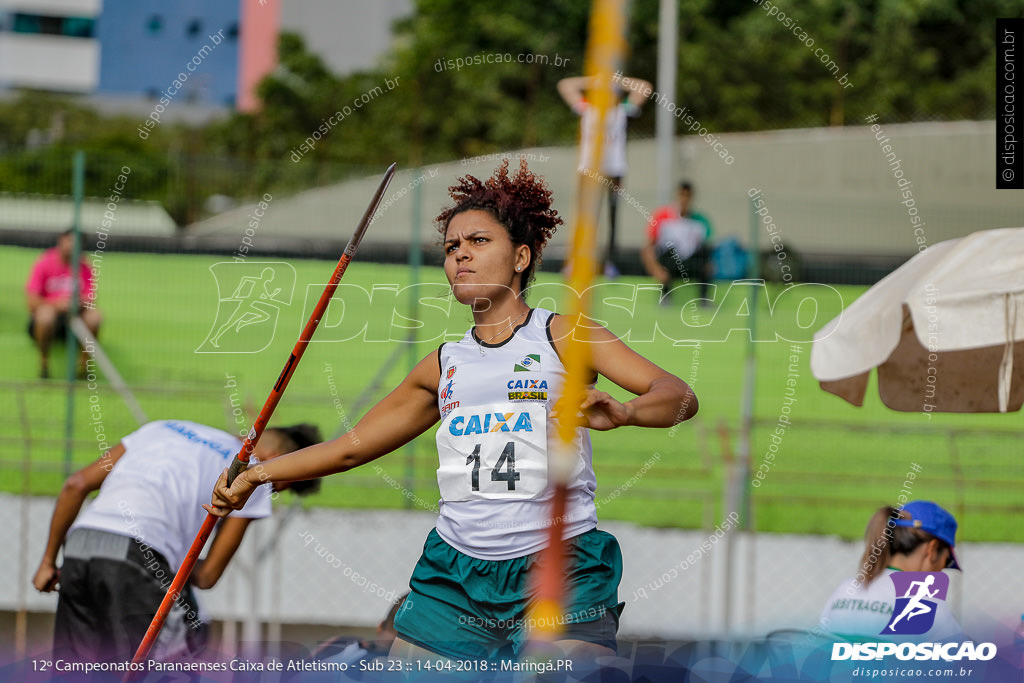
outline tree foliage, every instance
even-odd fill
[[[340,76],[331,72],[297,35],[280,35],[277,68],[258,85],[263,108],[254,113],[238,113],[203,127],[161,124],[147,141],[135,135],[136,121],[124,117],[104,118],[69,99],[32,92],[0,103],[0,189],[26,190],[60,180],[69,170],[68,149],[81,148],[153,170],[145,183],[132,179],[137,196],[175,195],[168,203],[182,223],[197,216],[196,203],[215,192],[248,197],[271,188],[318,185],[391,160],[413,165],[522,147],[572,143],[579,123],[555,92],[558,79],[582,73],[589,7],[585,0],[521,0],[509,4],[476,0],[416,0],[412,14],[394,24],[394,44],[375,69]],[[714,133],[828,125],[859,125],[867,114],[876,113],[884,121],[986,119],[994,117],[995,16],[1024,16],[1024,0],[689,0],[679,3],[677,102]],[[623,71],[657,83],[658,0],[632,0],[627,40],[631,50]],[[656,106],[647,106],[630,129],[635,136],[653,135]],[[107,179],[98,176],[89,182],[101,186]],[[845,74],[850,88],[836,81]]]
[[[870,112],[892,121],[991,118],[994,110],[994,17],[1024,14],[1024,0],[911,0],[903,3],[878,0],[786,0],[774,3],[745,0],[695,0],[679,3],[680,36],[676,105],[684,106],[710,130],[721,132],[830,125],[856,125]],[[401,85],[338,126],[311,154],[317,160],[362,164],[397,159],[413,164],[533,145],[565,144],[575,138],[578,122],[555,92],[557,80],[582,72],[589,4],[578,0],[531,0],[498,4],[467,0],[417,0],[413,14],[395,24],[395,45],[377,69],[340,78],[331,76],[294,35],[281,37],[281,68],[263,83],[264,110],[246,125],[256,125],[266,139],[251,151],[278,158],[314,131],[324,116],[388,77]],[[629,54],[624,71],[657,82],[658,0],[633,0],[628,31]],[[639,135],[653,134],[655,107],[647,107],[633,128]],[[511,54],[513,62],[472,64],[472,59]],[[519,64],[518,55],[544,55],[549,63]],[[228,127],[248,119],[238,116]],[[470,64],[451,67],[457,59]]]

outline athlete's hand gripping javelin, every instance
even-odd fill
[[[202,508],[209,513],[218,517],[225,517],[233,510],[241,509],[255,490],[258,484],[245,475],[250,470],[240,473],[228,487],[228,468],[224,468],[216,484],[212,496],[212,504],[204,504]]]

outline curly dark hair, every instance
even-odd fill
[[[530,248],[531,260],[522,273],[520,291],[524,290],[533,279],[535,268],[541,263],[541,254],[545,245],[563,221],[551,206],[551,193],[543,178],[532,173],[528,168],[525,157],[520,159],[520,167],[513,177],[509,176],[508,159],[504,160],[491,177],[483,182],[471,175],[459,178],[457,184],[450,187],[449,192],[456,205],[444,209],[434,220],[442,240],[452,219],[460,213],[470,210],[485,210],[505,227],[512,242],[517,245],[526,245]]]
[[[267,429],[267,431],[275,434],[278,438],[277,447],[284,453],[290,453],[323,441],[319,428],[315,425],[308,423],[286,426],[279,426]],[[289,489],[299,496],[311,495],[319,491],[321,486],[321,478],[316,478],[291,482]]]

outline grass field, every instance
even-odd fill
[[[791,422],[760,487],[752,490],[755,526],[763,531],[835,534],[857,538],[874,508],[898,500],[912,462],[919,466],[909,497],[939,501],[957,514],[965,541],[1018,541],[1024,466],[1020,458],[1020,415],[991,416],[898,414],[883,408],[872,385],[865,408],[855,408],[821,390],[809,371],[810,343],[758,342],[752,469],[769,462],[764,459],[791,380]],[[647,357],[692,383],[701,403],[698,418],[673,430],[626,429],[593,434],[600,516],[659,526],[709,527],[723,517],[727,452],[737,454],[747,333],[729,329],[746,327],[741,290],[720,286],[715,305],[695,313],[658,305],[654,294],[639,296],[635,307],[622,303],[641,279],[624,278],[599,293],[595,315]],[[278,375],[309,309],[303,311],[307,285],[318,295],[334,261],[292,261],[296,276],[295,297],[281,311],[272,343],[257,353],[196,353],[217,317],[218,295],[210,265],[223,260],[213,257],[114,253],[103,256],[98,303],[105,319],[100,341],[152,419],[173,417],[196,420],[233,431],[245,430]],[[352,404],[386,363],[388,368],[378,398],[396,384],[414,361],[435,350],[444,330],[449,340],[459,338],[472,323],[469,314],[455,302],[450,316],[437,311],[450,303],[440,269],[422,269],[420,293],[428,298],[431,340],[409,345],[385,342],[393,305],[407,312],[408,292],[393,292],[408,284],[408,268],[356,262],[345,276],[344,306],[332,305],[276,413],[275,423],[313,421],[330,437],[347,421],[356,422]],[[67,383],[38,380],[38,359],[26,333],[22,287],[37,251],[0,246],[0,351],[4,360],[0,396],[0,490],[54,495],[63,480]],[[309,504],[348,507],[397,507],[436,505],[436,460],[431,433],[411,447],[352,472],[331,478]],[[123,403],[101,376],[96,392],[77,381],[74,399],[74,467],[81,466],[100,455],[95,424],[113,442],[137,426]],[[775,308],[759,307],[756,323],[759,338],[777,333],[790,340],[806,340],[864,289],[839,287],[834,297],[812,289],[819,310],[776,288],[766,293]],[[674,345],[668,337],[653,332],[655,323],[677,339],[699,339],[702,345]],[[557,277],[543,273],[539,279],[547,294],[557,294]],[[235,424],[232,401],[250,411],[243,425]],[[50,366],[63,373],[65,349],[56,348]],[[530,304],[553,306],[538,293]],[[372,299],[357,293],[356,286],[374,291]]]

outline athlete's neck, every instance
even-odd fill
[[[477,338],[490,344],[499,343],[512,335],[516,327],[524,321],[529,311],[529,307],[519,296],[509,299],[483,311],[474,311],[475,333]]]

